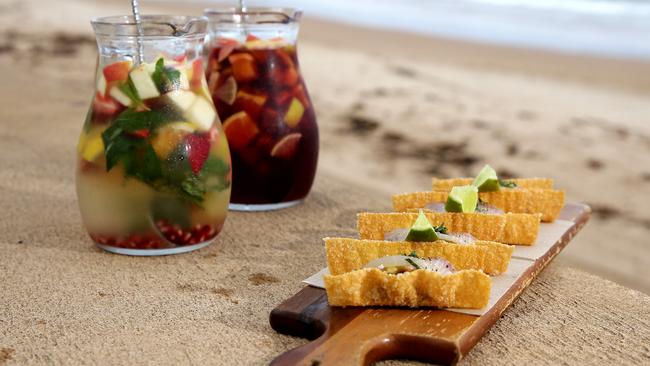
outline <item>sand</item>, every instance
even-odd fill
[[[594,209],[594,219],[556,261],[599,275],[650,294],[650,210],[650,131],[646,119],[650,112],[650,65],[640,62],[579,57],[364,30],[306,18],[299,51],[302,68],[318,114],[322,143],[318,182],[324,190],[330,182],[345,182],[375,193],[331,216],[342,218],[305,237],[297,224],[295,231],[271,244],[254,243],[237,249],[231,232],[201,254],[144,262],[104,254],[92,248],[81,227],[73,195],[74,147],[92,91],[95,45],[87,20],[92,16],[127,12],[124,2],[49,1],[4,1],[0,2],[0,99],[1,103],[0,228],[4,258],[0,263],[0,291],[16,295],[3,299],[2,308],[21,315],[2,319],[2,335],[20,343],[11,357],[18,360],[24,352],[42,357],[32,361],[62,363],[77,350],[95,350],[97,357],[108,357],[116,348],[94,348],[109,333],[116,343],[131,351],[120,337],[134,334],[142,342],[158,332],[166,334],[166,345],[171,347],[170,315],[198,322],[181,333],[180,342],[198,342],[192,332],[205,332],[210,321],[220,319],[219,332],[227,336],[234,325],[228,314],[255,317],[239,330],[264,346],[260,350],[236,340],[197,344],[196,352],[210,347],[213,357],[233,357],[232,347],[241,347],[250,359],[270,360],[274,354],[301,342],[276,335],[268,329],[258,332],[254,324],[264,324],[269,309],[300,287],[298,280],[324,265],[318,236],[350,233],[351,214],[359,210],[384,208],[391,193],[429,189],[431,176],[473,175],[485,163],[490,163],[504,176],[553,176],[572,201],[588,202]],[[193,292],[200,292],[203,309],[218,297],[217,314],[165,310],[165,303],[193,305]],[[121,329],[101,314],[98,301],[116,311],[138,308],[137,312],[116,318],[136,330]],[[165,282],[146,290],[152,280],[132,278],[137,263],[143,263]],[[98,316],[86,348],[71,330]],[[137,317],[147,315],[147,299],[155,299],[160,316],[153,324],[142,323]],[[290,272],[282,270],[281,261],[294,251],[305,267]],[[190,266],[213,255],[219,261],[184,272],[171,264],[186,263]],[[323,192],[312,197],[311,208],[338,204]],[[270,277],[275,278],[264,291],[264,302],[249,300]],[[608,300],[638,293],[613,286]],[[167,5],[147,4],[147,12],[164,12],[179,9]],[[117,278],[100,277],[111,265],[126,271]],[[43,348],[27,342],[43,326]],[[549,289],[568,295],[573,290],[562,283]],[[561,278],[584,276],[578,271],[559,271]],[[228,227],[243,225],[244,219],[235,214]],[[47,359],[61,341],[60,359]],[[164,297],[165,290],[178,295],[187,289],[186,297]],[[197,12],[201,5],[183,6],[184,12]],[[72,310],[66,304],[78,294],[82,291]],[[503,340],[503,333],[497,333],[488,344]],[[0,365],[10,349],[0,349]],[[580,284],[587,285],[596,278],[585,276]],[[229,270],[239,273],[237,278],[226,277]],[[157,346],[152,343],[147,352],[154,354]],[[56,267],[48,267],[48,259],[57,261]],[[285,219],[301,216],[287,213]],[[244,257],[245,268],[237,267]],[[173,268],[169,274],[159,268]]]

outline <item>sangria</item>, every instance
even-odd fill
[[[313,106],[300,72],[296,50],[297,22],[301,13],[289,10],[268,10],[249,8],[244,12],[211,10],[206,12],[211,22],[209,54],[206,71],[209,90],[215,104],[231,149],[233,168],[233,185],[230,209],[253,210],[265,210],[287,207],[299,202],[307,196],[313,183],[318,157],[318,131]]]
[[[109,17],[93,21],[100,52],[93,100],[78,142],[77,193],[83,222],[91,237],[101,248],[122,254],[143,255],[169,254],[192,250],[206,245],[221,231],[226,217],[231,187],[231,164],[228,144],[209,94],[203,69],[202,50],[206,22],[204,18],[180,17],[143,17],[144,36],[134,42],[136,30],[130,17]],[[141,63],[136,56],[135,43],[145,54]]]

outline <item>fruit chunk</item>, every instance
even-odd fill
[[[151,141],[152,146],[157,156],[163,159],[167,158],[174,150],[188,133],[191,133],[195,131],[195,127],[191,123],[183,122],[174,122],[161,127]]]
[[[244,45],[248,49],[270,49],[282,47],[282,46],[287,44],[287,41],[284,39],[279,37],[275,38],[266,40],[257,39],[251,40],[247,40]]]
[[[118,112],[120,108],[119,104],[113,99],[109,96],[102,96],[97,92],[93,101],[93,112],[99,115],[110,116]]]
[[[121,90],[116,86],[112,86],[109,92],[110,96],[123,105],[127,107],[131,105],[132,103],[131,99]]]
[[[292,133],[287,135],[275,144],[271,151],[271,156],[277,158],[285,159],[289,159],[293,158],[297,151],[302,135],[301,133]]]
[[[107,65],[103,70],[103,74],[107,83],[115,81],[126,81],[129,75],[129,70],[131,69],[132,65],[131,61],[120,61]]]
[[[93,129],[87,134],[82,132],[79,139],[77,147],[77,151],[83,159],[89,162],[94,162],[104,151],[104,147],[101,135],[101,130],[97,129]]]
[[[243,148],[247,145],[256,137],[259,132],[259,129],[252,119],[248,115],[245,111],[241,111],[232,115],[225,121],[223,126],[225,135],[226,135],[229,145],[232,149],[239,150]]]
[[[190,89],[190,85],[186,70],[185,69],[181,67],[177,67],[176,70],[178,70],[180,74],[179,79],[179,88],[182,89],[186,90]]]
[[[433,227],[421,209],[416,220],[410,229],[406,237],[405,241],[426,242],[432,242],[438,240],[438,236]]]
[[[230,76],[215,92],[215,96],[226,104],[231,105],[234,103],[236,98],[238,94],[237,89],[237,84],[234,77]]]
[[[459,212],[468,213],[475,212],[478,201],[478,189],[473,186],[470,185],[466,186],[454,186],[448,196],[445,206],[446,211],[451,212]]]
[[[303,116],[305,110],[303,105],[295,96],[292,100],[288,110],[284,118],[285,123],[291,128],[295,128],[300,122]]]
[[[202,80],[204,76],[203,74],[203,70],[202,59],[197,59],[192,62],[192,75],[190,85],[192,89],[196,89],[201,88],[202,84]]]
[[[240,82],[246,82],[251,81],[259,77],[259,73],[254,58],[251,54],[245,53],[239,53],[228,56],[228,58],[231,64],[232,68],[233,74],[236,80]]]
[[[176,106],[183,111],[185,111],[190,108],[190,107],[195,101],[197,97],[195,94],[189,91],[179,90],[175,90],[165,94],[165,96],[169,98],[172,102]]]
[[[199,135],[195,134],[191,134],[186,137],[186,142],[188,146],[188,157],[191,168],[195,175],[199,173],[208,157],[210,149],[210,142],[208,134],[203,134]]]
[[[220,62],[226,59],[234,50],[238,44],[237,40],[225,38],[218,39],[218,50],[217,61]]]
[[[96,89],[103,97],[106,91],[107,85],[106,79],[103,73],[99,73],[98,78],[97,76]]]
[[[477,176],[473,181],[471,185],[477,188],[479,192],[483,192],[498,191],[500,188],[499,180],[498,180],[496,172],[493,168],[486,164],[482,169]]]
[[[263,108],[264,104],[266,103],[267,97],[266,95],[255,94],[243,90],[239,90],[236,95],[235,104],[235,109],[246,111],[249,116],[255,120],[258,120]]]
[[[208,102],[205,98],[201,97],[196,97],[194,101],[188,109],[186,110],[185,115],[188,120],[198,125],[199,129],[205,131],[209,130],[214,121],[217,116],[216,112],[211,102]]]
[[[129,75],[137,92],[139,97],[143,100],[160,96],[160,94],[157,88],[145,66],[142,64],[137,67],[131,71]]]

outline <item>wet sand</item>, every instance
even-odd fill
[[[358,28],[307,18],[304,23],[299,52],[302,68],[317,111],[321,135],[320,171],[385,192],[387,201],[391,193],[430,189],[430,177],[472,176],[486,163],[492,164],[502,176],[546,176],[555,178],[558,186],[566,189],[568,200],[590,203],[595,211],[592,221],[560,257],[560,261],[650,294],[650,210],[650,129],[646,120],[650,113],[650,63],[604,59],[476,44]],[[80,114],[69,117],[78,120],[80,128],[92,86],[94,62],[94,40],[88,21],[91,16],[125,13],[129,2],[66,2],[0,1],[0,56],[6,72],[28,72],[78,84],[79,98],[59,102],[75,104]],[[149,4],[143,9],[148,13],[170,12],[199,13],[202,5]],[[0,98],[8,103],[20,103],[15,92],[23,88],[19,77],[11,77],[0,88]],[[74,144],[78,130],[67,124],[71,138],[64,142]],[[9,177],[11,166],[2,170]]]

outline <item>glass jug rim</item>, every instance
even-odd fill
[[[143,27],[143,34],[139,34],[135,20],[133,15],[116,15],[112,16],[95,17],[90,20],[96,35],[101,36],[105,36],[155,38],[167,37],[184,38],[192,38],[198,36],[205,36],[207,28],[208,19],[206,16],[184,15],[141,15],[141,24]],[[168,33],[162,32],[164,28]]]
[[[302,15],[302,11],[300,9],[289,7],[246,7],[246,11],[241,11],[240,9],[233,7],[218,7],[216,8],[208,8],[204,9],[204,15],[209,19],[215,16],[239,16],[246,15],[253,16],[276,15],[280,15],[284,18],[279,21],[258,23],[241,22],[232,22],[232,23],[249,25],[262,24],[286,24],[297,23],[300,19]]]

